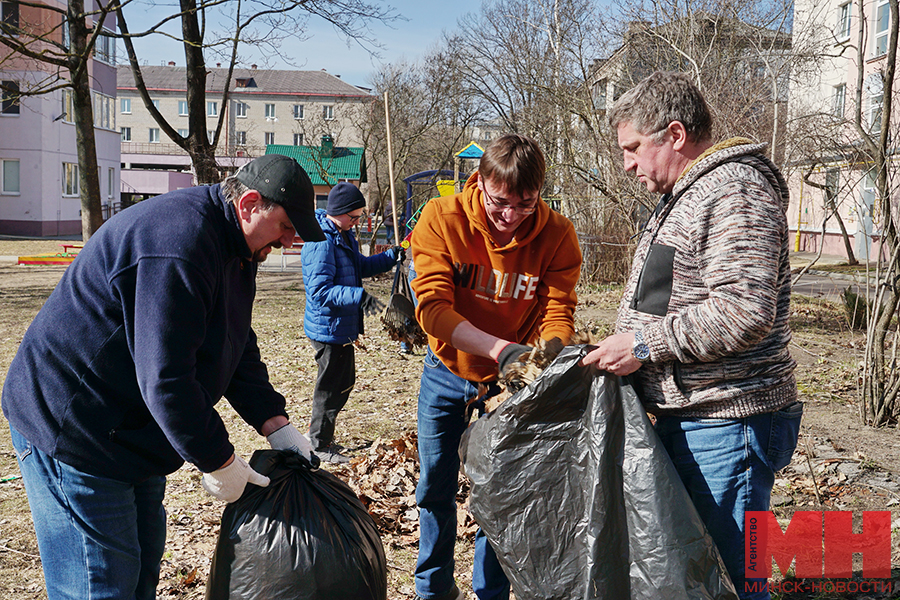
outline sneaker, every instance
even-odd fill
[[[465,596],[461,590],[454,584],[453,588],[449,591],[443,595],[434,597],[428,600],[465,600]],[[416,595],[416,600],[426,600],[420,596]]]
[[[350,458],[340,452],[345,448],[334,443],[322,448],[315,450],[315,454],[319,457],[321,461],[336,464],[345,464],[349,462]]]

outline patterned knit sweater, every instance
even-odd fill
[[[780,172],[761,152],[765,144],[752,144],[747,140],[731,140],[713,147],[689,166],[677,182],[672,194],[664,196],[641,236],[618,314],[617,333],[641,329],[651,357],[632,377],[648,411],[658,415],[716,418],[739,418],[775,411],[796,400],[795,363],[787,349],[791,338],[789,327],[790,276],[787,221],[788,188]],[[649,295],[656,301],[649,304],[641,300]]]

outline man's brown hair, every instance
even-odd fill
[[[540,192],[543,187],[546,169],[544,156],[535,140],[518,134],[507,134],[498,138],[490,144],[480,159],[479,170],[482,179],[489,179],[496,184],[505,186],[507,192],[523,196],[528,192]]]

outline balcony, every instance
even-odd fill
[[[121,142],[121,154],[173,155],[180,155],[187,156],[187,153],[177,145],[173,143],[126,142]]]

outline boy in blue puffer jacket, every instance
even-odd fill
[[[341,181],[329,193],[326,210],[316,210],[316,217],[326,237],[324,241],[304,243],[301,254],[303,278],[306,294],[304,329],[313,346],[318,367],[309,435],[310,441],[321,459],[333,463],[345,463],[350,460],[340,452],[343,448],[333,442],[336,417],[347,401],[355,382],[355,358],[353,342],[363,333],[363,315],[378,314],[385,305],[362,288],[362,278],[389,271],[397,262],[406,258],[400,245],[368,258],[361,254],[352,230],[364,213],[366,202],[358,187]]]

